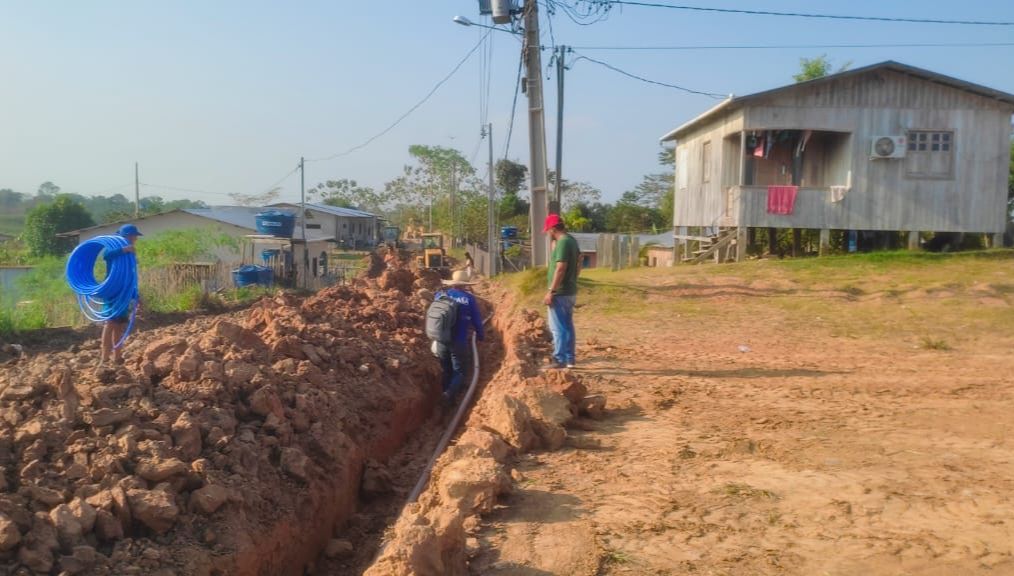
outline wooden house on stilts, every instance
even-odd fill
[[[886,62],[746,96],[732,97],[665,135],[661,141],[675,141],[676,175],[674,220],[677,249],[688,259],[687,243],[698,243],[697,256],[744,258],[749,234],[757,229],[784,229],[800,229],[820,230],[820,253],[827,252],[832,230],[907,232],[909,247],[918,246],[919,232],[987,233],[994,243],[1001,242],[1007,219],[1007,183],[1014,95],[896,62]]]

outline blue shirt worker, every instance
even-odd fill
[[[123,363],[122,348],[114,349],[114,345],[122,338],[129,322],[129,312],[111,319],[104,323],[102,332],[100,366],[104,365],[109,361],[111,356],[113,361],[118,364]],[[117,233],[130,243],[122,248],[104,251],[103,255],[107,271],[111,268],[112,262],[128,253],[135,253],[135,243],[142,234],[134,224],[124,224]],[[108,304],[103,304],[104,310],[108,310]]]
[[[476,298],[465,289],[474,283],[469,282],[470,274],[463,270],[454,271],[451,280],[442,282],[446,287],[435,294],[435,299],[450,298],[458,303],[458,316],[454,328],[454,336],[451,345],[438,345],[437,356],[440,358],[443,370],[443,400],[446,406],[452,406],[464,385],[466,376],[471,370],[473,360],[470,338],[473,329],[478,341],[484,340],[483,322]]]

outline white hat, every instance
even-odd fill
[[[471,277],[470,273],[466,270],[460,270],[453,272],[451,280],[441,280],[442,284],[447,286],[474,285],[476,283],[470,281]]]

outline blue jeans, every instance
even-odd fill
[[[469,342],[456,342],[451,345],[440,345],[440,358],[443,370],[443,378],[442,385],[443,393],[448,402],[453,402],[464,386],[466,376],[471,367],[471,348]]]
[[[576,334],[573,319],[573,312],[576,301],[576,295],[553,295],[549,311],[549,326],[553,336],[554,349],[553,358],[559,364],[574,364],[576,353]]]

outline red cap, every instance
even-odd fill
[[[545,218],[544,229],[544,233],[549,231],[558,225],[562,223],[561,217],[557,214],[550,214]]]

